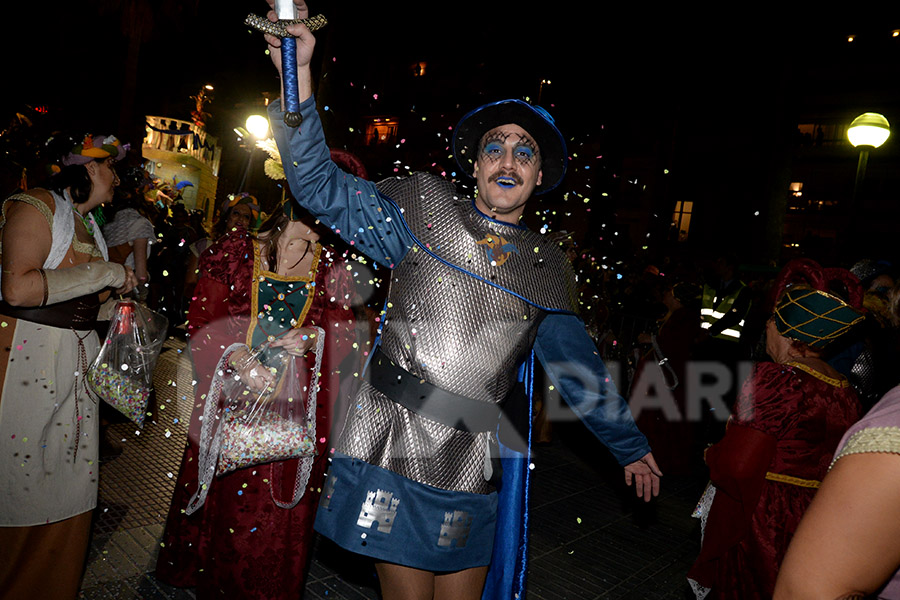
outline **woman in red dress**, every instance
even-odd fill
[[[827,349],[863,318],[858,308],[862,297],[857,279],[844,270],[824,269],[807,258],[789,263],[774,286],[779,298],[766,330],[766,348],[774,362],[758,363],[743,388],[723,439],[705,452],[715,496],[708,513],[700,555],[688,575],[700,599],[710,592],[712,598],[771,598],[778,570],[794,531],[827,470],[833,454],[845,431],[860,417],[861,405],[849,382],[822,359]],[[826,290],[833,290],[835,280],[848,290],[849,303]]]
[[[196,370],[197,390],[188,440],[158,558],[156,576],[164,582],[181,587],[196,587],[197,598],[299,599],[303,590],[313,536],[312,527],[328,458],[328,436],[332,423],[332,410],[338,391],[341,363],[355,343],[355,322],[350,305],[354,288],[346,266],[334,249],[320,245],[312,219],[296,215],[292,200],[265,223],[258,236],[251,236],[242,226],[227,234],[203,253],[200,263],[200,276],[188,314],[191,356]],[[308,339],[318,326],[325,331],[320,384],[316,402],[316,455],[305,490],[297,483],[298,458],[243,468],[212,480],[201,508],[189,515],[185,510],[198,487],[198,443],[206,395],[224,350],[238,342],[254,347],[262,330],[271,335],[271,323],[284,315],[293,316],[273,345],[301,353],[309,348]],[[251,379],[264,369],[240,372],[242,381],[252,389],[256,383]]]

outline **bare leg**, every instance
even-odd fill
[[[383,600],[480,600],[488,570],[488,566],[437,575],[431,572],[389,563],[379,562],[376,567],[380,582]]]
[[[377,562],[375,566],[379,579],[383,600],[434,600],[435,576],[433,572],[421,570],[385,562]]]
[[[435,600],[481,600],[482,594],[487,574],[488,566],[467,569],[435,576]]]

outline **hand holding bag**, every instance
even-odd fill
[[[109,326],[108,332],[97,357],[87,371],[87,379],[94,392],[102,399],[131,420],[139,427],[143,426],[153,382],[153,372],[164,342],[168,326],[167,318],[134,301],[121,299],[116,304]]]

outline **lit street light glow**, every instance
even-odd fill
[[[246,121],[246,129],[257,139],[262,140],[267,136],[269,127],[268,120],[264,117],[260,115],[250,115]]]
[[[880,147],[888,138],[890,134],[890,126],[888,121],[883,115],[876,113],[864,113],[853,120],[848,130],[848,137],[850,142],[854,147],[865,146],[876,148]]]

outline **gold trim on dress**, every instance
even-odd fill
[[[103,258],[102,254],[95,244],[86,243],[79,240],[73,236],[72,249],[76,252],[95,257]]]
[[[790,361],[784,364],[795,367],[826,383],[835,387],[846,388],[850,385],[848,380],[843,376],[839,379],[828,376],[816,370],[809,366],[799,362],[794,361]]]
[[[765,479],[801,487],[810,488],[818,488],[821,484],[821,482],[817,480],[810,480],[772,472],[766,472]]]
[[[255,238],[252,242],[253,252],[253,272],[251,290],[251,320],[245,343],[248,347],[252,347],[253,332],[257,326],[259,310],[258,299],[260,279],[269,278],[285,282],[303,281],[309,283],[315,281],[323,246],[316,241],[313,257],[309,271],[310,277],[296,276],[292,277],[280,275],[274,272],[261,269],[260,244]],[[308,312],[311,306],[313,297],[316,290],[307,286],[307,296],[303,307],[296,320],[296,324],[291,328],[294,329],[302,327]]]
[[[10,196],[4,201],[0,210],[0,230],[6,224],[9,201],[18,201],[29,205],[37,209],[47,221],[52,235],[53,225],[53,213],[47,204],[38,198],[24,193],[20,193]],[[0,247],[0,252],[2,252],[2,247]]]
[[[839,459],[852,454],[871,453],[887,453],[900,454],[900,427],[872,427],[860,430],[852,435],[836,456],[829,467],[829,471]]]

